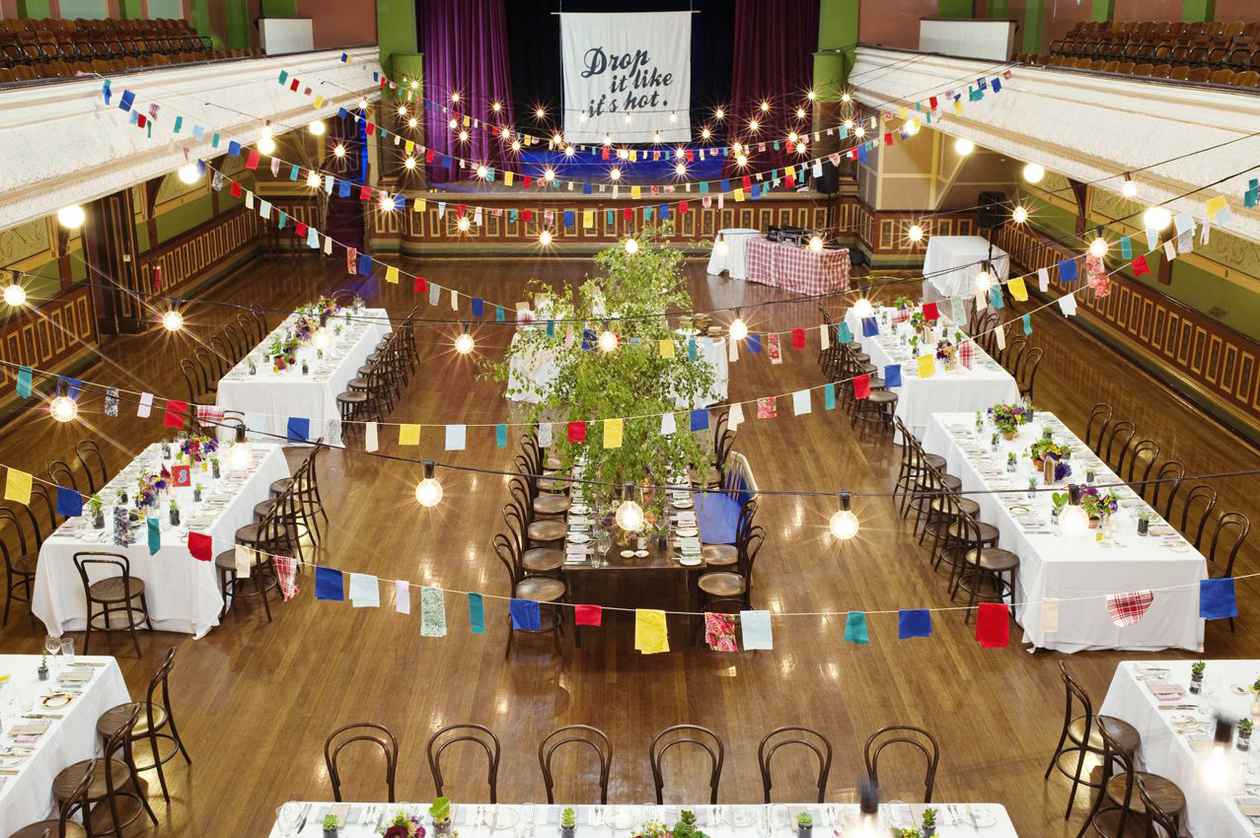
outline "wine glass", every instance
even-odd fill
[[[289,802],[277,807],[277,825],[282,836],[292,836],[296,834],[303,808],[301,804],[293,802]]]
[[[44,642],[45,653],[49,656],[55,656],[59,654],[61,647],[60,638],[51,635],[47,635]],[[53,669],[57,666],[54,660]]]

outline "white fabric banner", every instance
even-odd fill
[[[569,142],[602,142],[605,133],[625,142],[652,142],[657,131],[662,142],[690,141],[690,82],[691,12],[655,12],[651,13],[565,13],[561,15],[561,41],[565,106],[564,135]]]

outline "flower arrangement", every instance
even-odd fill
[[[384,838],[424,838],[426,831],[418,817],[410,816],[403,812],[399,812],[389,823],[382,834]]]
[[[1028,421],[1026,409],[1021,405],[1017,404],[999,403],[989,408],[988,412],[995,425],[1006,439],[1012,439],[1018,432],[1018,427]]]
[[[136,507],[146,507],[156,508],[160,494],[170,486],[167,478],[157,474],[148,474],[139,478],[136,496]]]
[[[1044,470],[1045,460],[1048,457],[1055,459],[1054,482],[1059,482],[1072,474],[1071,466],[1065,461],[1070,458],[1071,450],[1067,445],[1056,443],[1052,439],[1043,438],[1032,444],[1029,452],[1034,464],[1038,470]]]
[[[909,297],[903,296],[899,296],[894,299],[894,307],[899,310],[908,310],[914,306],[913,302]]]
[[[957,347],[947,339],[938,342],[936,348],[936,355],[937,359],[942,361],[947,371],[955,369],[957,364],[957,355],[958,351]]]
[[[1114,492],[1108,491],[1104,496],[1096,487],[1086,486],[1081,489],[1081,504],[1091,519],[1091,528],[1095,526],[1094,520],[1100,521],[1117,511],[1119,507],[1119,498]]]
[[[284,369],[285,360],[291,363],[292,357],[299,344],[297,338],[290,332],[282,336],[278,334],[273,336],[268,346],[267,354],[277,361],[277,369]]]
[[[633,833],[632,838],[663,838],[667,835],[669,831],[667,827],[663,822],[656,820],[648,820]]]
[[[673,827],[672,834],[673,838],[708,838],[707,834],[697,828],[697,820],[693,811],[685,809],[680,811],[680,817]]]
[[[319,327],[319,321],[308,316],[301,316],[296,319],[293,328],[293,332],[297,343],[304,345],[309,344],[313,338],[314,333]]]
[[[205,458],[211,457],[218,449],[218,441],[211,436],[194,434],[182,440],[180,444],[180,452],[193,463],[199,463]]]

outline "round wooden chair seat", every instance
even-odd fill
[[[997,528],[993,525],[983,522],[977,521],[976,524],[979,530],[981,541],[985,543],[996,543],[999,536]],[[965,538],[970,538],[970,530],[963,527],[955,520],[950,526],[947,532],[949,536],[960,539]]]
[[[29,825],[11,834],[10,838],[48,838],[59,835],[60,824],[56,818]],[[76,822],[67,820],[65,834],[66,838],[86,838],[87,832]]]
[[[346,385],[353,391],[368,391],[371,387],[370,380],[366,377],[361,375],[350,380]]]
[[[1173,781],[1159,775],[1140,771],[1135,773],[1137,778],[1141,780],[1149,795],[1160,808],[1171,816],[1184,810],[1186,801],[1183,793]],[[1111,776],[1106,788],[1108,800],[1118,806],[1124,805],[1126,778],[1122,773]],[[1129,806],[1131,812],[1145,813],[1145,805],[1135,788],[1130,801]]]
[[[946,464],[946,460],[942,455],[925,453],[922,458],[923,464],[931,468],[939,470],[944,468]]]
[[[108,738],[125,725],[130,717],[131,710],[139,705],[141,710],[133,730],[133,738],[137,739],[149,732],[148,715],[144,708],[144,703],[135,702],[119,705],[104,712],[98,720],[96,728],[97,734],[103,738]],[[159,704],[154,704],[152,708],[155,729],[160,729],[166,723],[166,713],[164,707]]]
[[[243,526],[236,531],[235,537],[235,541],[241,543],[256,544],[260,543],[262,532],[259,522]]]
[[[738,563],[738,550],[736,546],[731,544],[701,544],[701,557],[708,566],[731,566]]]
[[[567,526],[565,522],[552,519],[547,520],[537,520],[530,523],[527,528],[527,536],[530,541],[537,542],[551,542],[563,540],[567,532]]]
[[[284,478],[271,482],[269,491],[273,495],[278,495],[282,494],[290,488],[293,484],[293,477]]]
[[[541,494],[534,499],[533,506],[536,514],[545,515],[553,515],[567,512],[571,504],[570,498],[563,494]]]
[[[944,474],[941,478],[942,487],[947,490],[953,492],[960,492],[962,487],[961,479],[951,474]]]
[[[516,598],[548,603],[559,601],[565,595],[566,587],[563,581],[548,577],[528,577],[517,584],[514,593]]]
[[[570,482],[566,480],[561,480],[550,478],[540,478],[537,482],[538,488],[541,493],[567,493],[570,486]]]
[[[267,500],[259,503],[254,506],[253,511],[254,520],[259,521],[269,513],[274,507],[277,501],[273,500]]]
[[[532,548],[523,552],[521,560],[522,564],[527,571],[533,573],[547,573],[557,571],[564,564],[564,553],[561,549],[549,548]]]
[[[857,375],[867,375],[874,376],[879,371],[876,366],[868,362],[858,364],[855,373]]]
[[[898,401],[898,394],[889,390],[881,389],[873,389],[868,395],[867,400],[871,403],[882,407]]]
[[[12,563],[13,571],[18,574],[29,575],[34,575],[36,571],[37,556],[33,555],[24,555],[16,558]]]
[[[1097,715],[1094,720],[1095,724],[1094,734],[1091,738],[1091,746],[1095,739],[1098,743],[1098,751],[1102,751],[1102,741],[1098,731],[1099,724],[1105,722],[1110,733],[1115,740],[1130,753],[1136,753],[1141,746],[1141,736],[1139,732],[1132,724],[1113,716]],[[1079,742],[1079,737],[1084,725],[1083,718],[1078,723],[1074,722],[1075,728],[1070,727],[1069,732],[1075,729],[1077,738],[1073,741]]]
[[[336,400],[340,403],[345,403],[360,404],[365,403],[368,399],[367,393],[362,391],[349,390],[337,395]]]
[[[964,512],[972,516],[979,515],[979,504],[974,499],[962,497],[954,499],[954,505],[949,504],[944,498],[936,497],[931,502],[931,510],[936,513],[946,514],[955,505]]]
[[[705,593],[711,596],[723,598],[732,597],[737,597],[743,594],[745,590],[745,578],[740,574],[728,572],[716,572],[703,574],[697,582],[698,587]]]
[[[856,364],[862,365],[870,363],[870,355],[864,352],[858,351],[851,354]]]
[[[1014,553],[1004,549],[993,547],[987,547],[980,550],[978,557],[976,549],[970,550],[965,555],[966,562],[970,565],[986,571],[997,572],[1006,572],[1019,567],[1019,557]]]
[[[216,568],[223,570],[230,570],[234,571],[236,569],[235,552],[234,548],[219,553],[215,556],[214,561]]]
[[[124,602],[127,598],[127,593],[122,576],[100,580],[90,585],[89,590],[89,598],[97,602]],[[132,576],[130,580],[130,594],[133,599],[144,593],[145,587],[142,580]]]
[[[1120,809],[1109,809],[1096,814],[1090,824],[1090,834],[1106,838],[1148,838],[1155,834],[1163,835],[1162,831],[1157,833],[1148,831],[1148,820],[1144,817],[1131,814],[1124,821],[1123,832],[1120,827]],[[1141,804],[1140,797],[1135,788],[1133,795],[1134,803]]]
[[[91,801],[103,799],[108,793],[106,761],[101,757],[91,760],[84,760],[76,762],[60,771],[53,781],[52,791],[55,799],[60,802],[68,799],[74,794],[90,762],[94,765],[93,778],[87,790],[87,798]],[[111,759],[114,780],[118,788],[127,788],[130,770],[126,763],[119,759]]]
[[[869,384],[872,391],[879,391],[885,388],[886,384],[884,379],[880,376],[871,376],[869,379]]]

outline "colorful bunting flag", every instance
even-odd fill
[[[773,650],[772,630],[769,611],[763,610],[746,610],[740,612],[740,623],[743,641],[743,646],[746,651],[757,650]]]
[[[861,645],[869,644],[869,631],[865,612],[849,611],[846,617],[844,636],[845,641]]]
[[[931,637],[932,631],[931,611],[925,609],[903,609],[898,612],[898,637],[902,640],[921,637]]]

